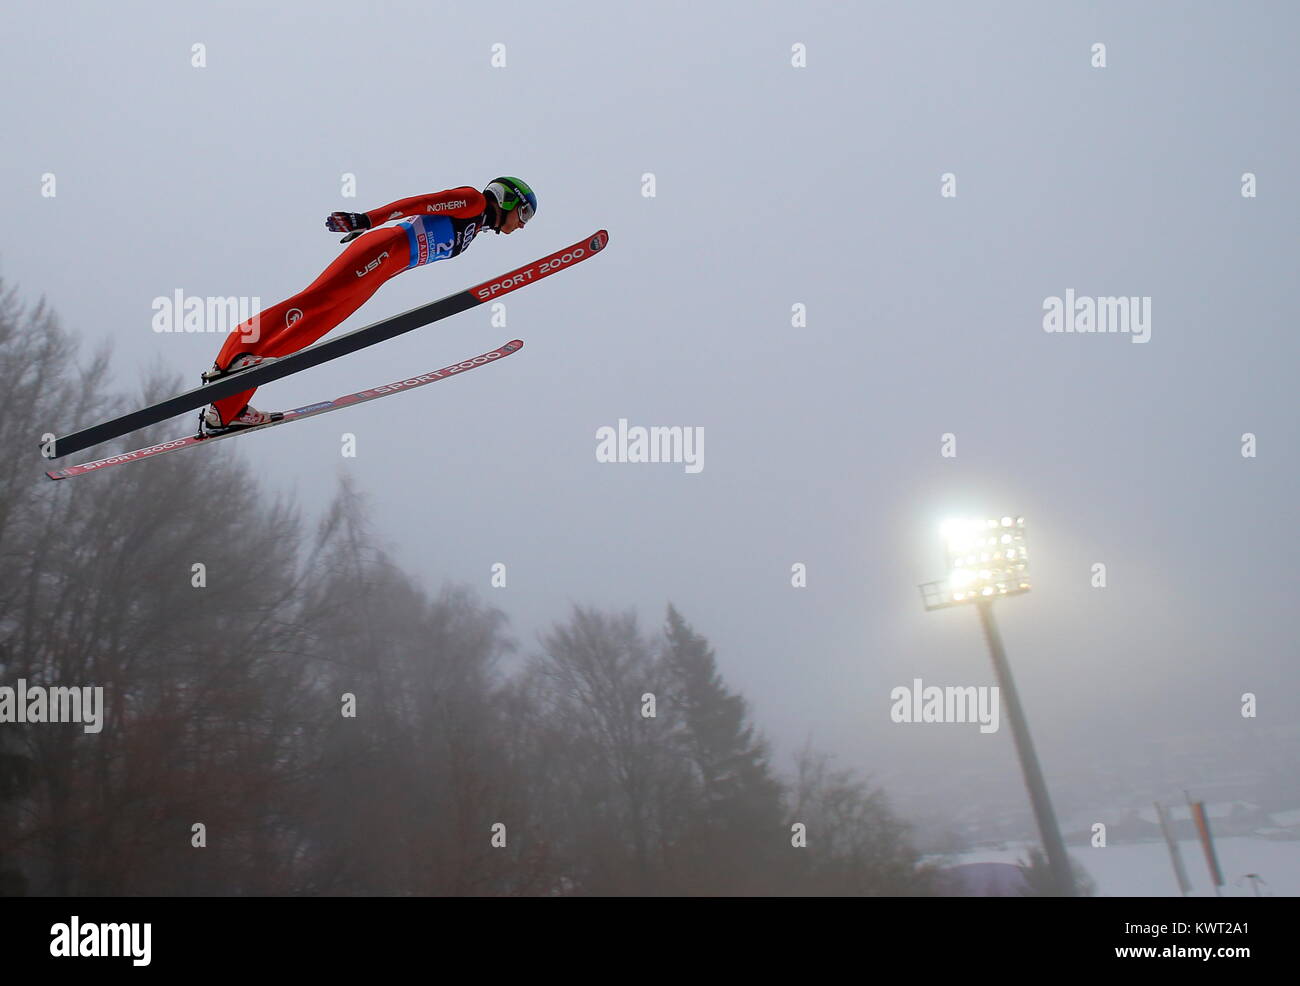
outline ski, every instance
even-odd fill
[[[515,270],[457,293],[319,343],[269,363],[232,373],[215,381],[150,406],[53,440],[52,447],[42,442],[42,454],[49,458],[58,458],[120,436],[212,402],[354,352],[485,303],[583,261],[603,249],[608,241],[608,231],[600,230],[579,242]]]
[[[138,461],[281,425],[416,388],[494,362],[519,350],[523,345],[522,340],[513,340],[492,351],[434,371],[342,396],[331,401],[320,402],[282,412],[282,417],[268,423],[217,434],[199,434],[100,459],[45,472],[48,478],[56,480],[76,477],[111,467]]]

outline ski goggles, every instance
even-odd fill
[[[529,201],[521,196],[518,204],[516,207],[521,225],[525,224],[534,216],[534,209]]]

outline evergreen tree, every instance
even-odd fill
[[[781,787],[773,775],[765,742],[755,734],[744,697],[729,691],[718,671],[716,658],[706,639],[695,632],[672,605],[668,606],[664,663],[670,687],[669,697],[683,719],[679,739],[694,768],[700,801],[694,824],[682,850],[687,870],[706,893],[753,893],[775,880],[776,853],[787,844],[782,825]]]

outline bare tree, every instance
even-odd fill
[[[814,895],[910,896],[930,893],[933,889],[933,875],[919,860],[909,841],[907,824],[894,814],[883,791],[874,788],[851,770],[834,768],[828,755],[815,752],[807,744],[797,756],[790,803],[791,820],[806,825],[807,847],[796,850],[789,886],[791,892]]]

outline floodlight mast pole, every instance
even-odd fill
[[[988,644],[1001,695],[1006,705],[1025,781],[1054,882],[1061,896],[1077,896],[1071,868],[1046,785],[993,614],[991,599],[978,599],[977,605],[984,634]]]

